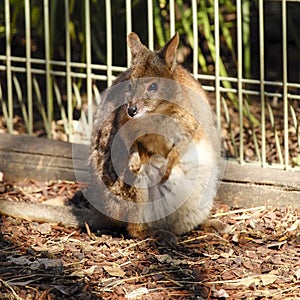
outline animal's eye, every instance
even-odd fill
[[[131,105],[133,106],[129,106],[127,109],[127,112],[130,117],[134,117],[138,112],[138,109],[136,105]]]
[[[154,82],[150,84],[147,89],[149,91],[156,91],[158,88],[158,84],[155,82]]]

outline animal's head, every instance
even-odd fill
[[[152,51],[142,44],[137,34],[132,32],[128,36],[128,45],[130,49],[132,57],[131,64],[131,71],[129,87],[129,97],[130,97],[127,109],[127,114],[131,117],[138,117],[143,115],[147,112],[154,112],[160,105],[165,104],[163,100],[173,98],[175,90],[172,87],[172,82],[176,69],[176,54],[179,41],[178,33],[176,33],[164,47],[157,51]]]

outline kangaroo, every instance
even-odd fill
[[[64,217],[58,217],[57,208],[45,207],[46,214],[41,212],[43,205],[38,204],[39,208],[35,209],[33,204],[23,204],[12,202],[8,205],[0,199],[0,213],[33,220],[59,222],[67,226],[82,226],[85,222],[97,228],[104,228],[125,226],[131,237],[143,238],[166,232],[174,236],[181,235],[190,231],[207,220],[210,214],[220,175],[220,139],[214,115],[210,108],[206,94],[198,81],[181,66],[176,63],[176,55],[180,37],[176,33],[164,47],[157,51],[152,51],[142,44],[137,34],[131,32],[127,41],[132,57],[130,68],[118,76],[111,87],[104,92],[101,103],[96,110],[91,140],[91,149],[89,161],[93,180],[89,189],[83,193],[95,209],[85,210],[62,208]],[[22,205],[22,211],[18,210],[17,205]]]
[[[96,114],[94,128],[92,135],[92,146],[90,162],[98,181],[104,183],[101,196],[102,211],[113,219],[126,221],[129,234],[134,237],[144,238],[156,230],[165,230],[177,235],[188,232],[206,220],[211,210],[219,176],[220,140],[214,115],[209,106],[207,96],[199,83],[182,67],[176,64],[176,53],[180,38],[177,33],[160,51],[151,51],[145,47],[135,33],[129,33],[128,42],[132,57],[131,67],[117,78],[115,84],[104,99]],[[113,142],[119,134],[119,153],[114,156],[121,157],[128,149],[128,157],[119,160],[120,172],[116,174],[111,150]],[[104,121],[103,110],[110,105],[115,106],[111,115]],[[125,180],[128,172],[135,178],[129,185]]]

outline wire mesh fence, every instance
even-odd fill
[[[250,162],[266,166],[298,170],[300,163],[300,55],[300,31],[297,25],[297,17],[300,12],[300,4],[296,1],[230,0],[149,0],[145,1],[117,0],[66,0],[62,1],[5,0],[0,3],[0,131],[45,135],[50,138],[87,143],[93,120],[93,108],[100,99],[100,94],[106,87],[111,85],[115,77],[130,65],[130,55],[126,46],[126,35],[133,30],[151,50],[161,46],[178,30],[182,38],[177,58],[202,83],[205,90],[210,94],[224,139],[225,155],[242,163]]]

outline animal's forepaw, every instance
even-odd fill
[[[156,154],[151,156],[147,165],[145,169],[147,177],[151,180],[151,185],[154,185],[160,182],[162,177],[163,177],[166,170],[167,161],[166,160],[164,157],[158,154]]]
[[[129,167],[130,171],[134,173],[138,173],[140,171],[141,167],[141,162],[139,154],[136,152],[132,154],[129,160]]]

